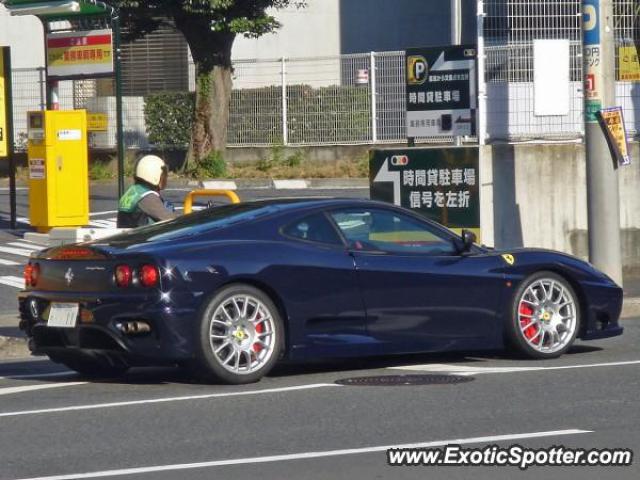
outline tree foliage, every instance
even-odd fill
[[[199,161],[210,156],[211,152],[225,150],[229,99],[231,94],[232,75],[231,52],[236,35],[256,38],[276,30],[281,26],[272,14],[274,10],[290,7],[301,7],[305,5],[305,0],[153,0],[147,1],[117,0],[109,2],[120,9],[122,21],[128,36],[132,39],[139,38],[155,30],[168,20],[183,34],[190,48],[196,69],[196,101],[193,119],[193,130],[191,139],[190,156]]]

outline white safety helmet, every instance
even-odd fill
[[[167,167],[164,161],[160,157],[153,155],[146,155],[137,162],[135,172],[135,177],[157,187],[160,185],[162,174],[167,171]]]

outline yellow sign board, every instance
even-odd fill
[[[623,81],[633,81],[637,82],[640,81],[640,60],[638,54],[638,50],[636,46],[624,46],[618,48],[619,64],[619,69],[618,80]]]
[[[108,115],[104,113],[87,113],[87,130],[90,132],[104,132],[108,131]]]
[[[618,161],[621,166],[630,165],[631,163],[622,109],[621,107],[614,107],[601,110],[599,114],[603,128],[604,128],[610,143],[616,155]]]
[[[0,47],[0,157],[8,157],[7,124],[7,108],[5,96],[6,95],[5,72],[4,49]]]

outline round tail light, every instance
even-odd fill
[[[131,284],[133,275],[132,274],[132,270],[130,266],[126,265],[118,265],[115,270],[115,282],[117,286],[123,288],[127,287]]]
[[[159,273],[157,268],[155,265],[145,264],[140,268],[139,273],[139,280],[141,285],[148,288],[158,285],[159,279]]]
[[[35,287],[38,282],[40,270],[39,264],[33,264],[29,263],[25,266],[24,273],[25,287]]]
[[[30,263],[29,263],[25,266],[23,274],[26,288],[27,287],[32,286],[32,275],[34,266]]]

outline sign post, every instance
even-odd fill
[[[9,163],[10,193],[10,221],[12,230],[16,228],[17,219],[16,200],[16,186],[13,131],[13,112],[12,99],[11,76],[11,60],[9,47],[0,47],[0,158],[8,159]]]
[[[370,166],[370,191],[372,199],[388,202],[411,209],[459,233],[464,229],[472,230],[480,240],[479,148],[475,147],[463,147],[461,148],[430,148],[380,149],[371,151]]]
[[[477,105],[476,68],[476,48],[471,45],[407,49],[407,119],[407,138],[426,137],[455,137],[470,136],[475,133],[475,121]]]

